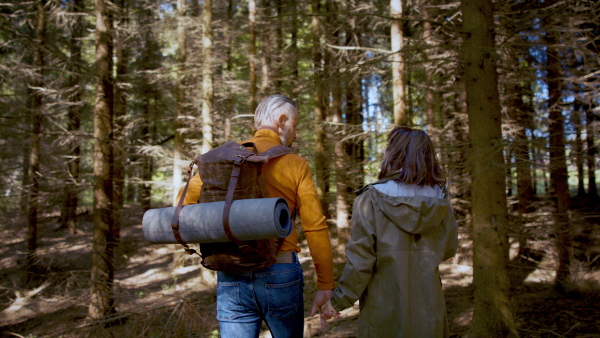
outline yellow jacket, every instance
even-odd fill
[[[296,209],[302,220],[302,227],[306,236],[310,253],[313,259],[317,276],[317,288],[323,290],[330,290],[334,288],[332,249],[328,230],[311,174],[308,161],[296,154],[288,154],[270,161],[263,166],[262,172],[266,182],[269,197],[282,197],[286,199],[291,213]],[[279,137],[276,132],[266,129],[261,129],[256,132],[253,138],[248,142],[255,142],[259,154],[281,143]],[[201,192],[202,182],[198,173],[191,180],[184,201],[184,205],[197,203]],[[298,237],[294,219],[293,232],[285,239],[281,251],[301,251],[298,245]],[[183,191],[181,188],[177,200]]]

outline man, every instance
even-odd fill
[[[274,338],[287,337],[303,337],[304,322],[303,303],[303,273],[296,254],[300,251],[295,225],[291,233],[285,240],[278,255],[276,264],[261,270],[241,274],[218,272],[217,313],[222,337],[259,337],[261,324],[264,319]],[[332,251],[329,235],[307,160],[296,154],[289,154],[274,159],[263,166],[262,172],[266,182],[269,197],[281,197],[285,198],[291,211],[297,210],[302,220],[302,224],[317,274],[317,289],[310,316],[315,315],[319,307],[332,297],[334,288]],[[256,108],[254,120],[255,136],[247,142],[254,142],[259,154],[281,143],[289,148],[297,137],[298,112],[296,102],[284,95],[272,95],[263,99]],[[192,178],[183,205],[197,203],[201,191],[202,183],[198,174]]]

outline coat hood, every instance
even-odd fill
[[[394,196],[388,195],[378,190],[371,184],[364,193],[370,194],[370,198],[374,203],[390,221],[397,227],[406,232],[413,234],[425,234],[431,230],[439,226],[447,215],[451,207],[447,199],[442,199],[434,197],[418,196]]]

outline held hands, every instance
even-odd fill
[[[340,313],[335,310],[332,305],[330,300],[323,305],[322,305],[320,309],[321,315],[320,314],[321,320],[321,328],[325,328],[326,326],[326,320],[331,319],[332,317],[336,320],[340,317]]]
[[[322,305],[326,303],[327,301],[333,297],[333,290],[317,290],[313,303],[310,316],[314,316]]]
[[[313,317],[320,309],[321,328],[326,328],[326,320],[332,318],[332,317],[339,318],[339,314],[331,305],[330,300],[333,295],[333,290],[317,290],[313,304],[310,316]]]

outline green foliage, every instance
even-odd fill
[[[335,187],[334,145],[341,141],[348,156],[353,145],[363,152],[346,159],[348,168],[360,167],[365,184],[376,177],[387,131],[391,128],[393,105],[391,73],[389,1],[361,2],[321,2],[320,15],[314,15],[311,3],[295,2],[296,16],[290,6],[259,8],[257,19],[257,76],[258,98],[277,91],[298,100],[300,111],[298,150],[315,167],[314,99],[317,88],[323,88],[326,111],[326,151],[332,161],[328,165],[331,192]],[[152,203],[159,204],[170,202],[175,133],[184,133],[186,157],[198,156],[201,141],[202,77],[201,68],[203,64],[200,15],[203,9],[201,2],[195,10],[189,1],[185,16],[180,19],[174,5],[151,1],[128,1],[126,10],[115,10],[115,51],[121,47],[125,52],[125,73],[116,85],[124,91],[126,109],[123,148],[125,155],[126,202],[135,202],[144,176],[141,164],[144,158],[152,158]],[[43,77],[43,152],[41,173],[45,208],[60,205],[65,182],[70,178],[67,168],[71,141],[77,140],[80,146],[79,204],[92,205],[95,86],[95,19],[93,3],[86,0],[82,15],[74,15],[67,3],[48,2]],[[410,125],[427,130],[439,146],[444,167],[467,183],[466,147],[468,142],[461,65],[458,61],[460,45],[460,16],[455,7],[416,3],[405,4],[403,25],[406,92]],[[27,192],[26,169],[31,136],[31,84],[38,71],[35,67],[35,52],[40,43],[35,36],[35,2],[17,1],[1,8],[0,89],[0,173],[0,208],[16,208],[22,192]],[[505,110],[511,109],[514,103],[507,93],[508,86],[517,82],[523,104],[519,109],[530,115],[527,138],[531,151],[533,172],[545,170],[548,164],[545,138],[548,132],[546,83],[543,77],[545,57],[542,25],[533,25],[544,9],[538,2],[522,15],[515,16],[511,6],[523,5],[500,2],[496,33],[500,44],[495,53],[499,62],[499,85]],[[213,71],[214,90],[213,127],[215,145],[228,140],[244,140],[251,137],[249,46],[250,35],[247,3],[234,1],[231,13],[227,2],[215,2],[213,10]],[[597,60],[593,33],[598,30],[588,4],[581,4],[582,8],[556,7],[543,16],[560,23],[564,11],[577,20],[573,34],[564,34],[563,39],[570,47],[562,55],[564,62],[565,97],[580,95],[587,101],[597,84],[595,78],[585,77],[595,71],[594,65],[576,60]],[[77,106],[82,122],[78,133],[67,133],[68,111]],[[187,34],[185,65],[178,64],[180,24]],[[512,133],[516,124],[505,119],[504,130],[508,155],[515,138]],[[339,95],[342,117],[339,125],[332,125],[334,95]],[[78,103],[74,98],[75,88],[69,81],[74,74],[80,77],[77,86],[84,90]],[[81,46],[81,63],[74,65],[71,53],[74,41]],[[350,97],[355,84],[359,88],[356,114],[352,115]],[[82,18],[84,36],[74,40],[75,18]],[[176,88],[183,88],[184,102],[177,103]],[[585,129],[585,121],[576,127],[567,120],[569,130]],[[319,22],[321,35],[315,39],[313,25]],[[576,167],[572,165],[569,181],[574,185]],[[575,109],[565,101],[565,116]],[[178,103],[183,107],[183,116],[175,116]],[[432,28],[426,32],[425,13]],[[433,92],[433,103],[427,102],[427,95]],[[322,57],[321,64],[315,67],[316,56]],[[272,77],[263,85],[264,73]],[[433,109],[434,116],[427,116],[428,109]],[[538,183],[540,193],[547,192]],[[268,61],[268,72],[262,71]],[[266,25],[265,12],[270,16]]]

